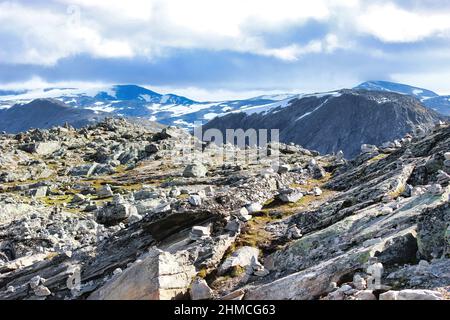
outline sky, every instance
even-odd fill
[[[366,80],[384,80],[400,82],[430,89],[442,94],[450,94],[450,1],[445,0],[224,0],[29,0],[0,1],[0,89],[20,88],[90,86],[109,84],[139,84],[166,93],[170,92],[184,95],[197,100],[244,98],[269,93],[296,93],[317,92],[352,87]]]

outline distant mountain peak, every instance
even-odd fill
[[[422,101],[431,98],[440,96],[433,91],[422,88],[408,85],[404,84],[386,81],[380,80],[375,80],[373,81],[367,81],[359,85],[354,89],[363,89],[373,91],[383,91],[392,92],[414,96]]]

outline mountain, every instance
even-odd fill
[[[102,112],[109,112],[116,115],[131,117],[140,117],[159,122],[166,125],[175,125],[186,128],[192,128],[195,122],[206,122],[217,116],[222,115],[228,112],[246,110],[253,112],[255,107],[270,108],[272,104],[284,99],[295,96],[291,94],[275,95],[267,95],[244,100],[238,100],[207,102],[198,102],[185,97],[172,94],[161,94],[143,87],[132,85],[117,85],[109,87],[87,89],[69,88],[48,88],[41,90],[21,92],[9,92],[0,98],[0,109],[5,109],[19,103],[28,103],[37,98],[52,98],[63,102],[70,106],[80,109],[87,109]]]
[[[15,133],[25,131],[31,128],[49,128],[53,126],[66,124],[66,122],[75,127],[80,127],[92,122],[99,121],[109,114],[83,109],[76,109],[56,100],[46,99],[38,99],[24,105],[15,105],[11,108],[0,110],[0,131],[5,131],[11,133]]]
[[[419,125],[423,130],[433,127],[436,122],[445,118],[433,111],[426,108],[416,99],[410,96],[389,92],[344,89],[339,91],[313,95],[305,95],[289,101],[285,104],[260,113],[247,114],[242,112],[230,114],[214,119],[205,125],[203,129],[215,128],[221,130],[225,135],[226,129],[280,129],[280,141],[287,143],[293,142],[309,149],[313,149],[325,154],[343,150],[346,157],[351,158],[358,154],[362,144],[373,144],[377,145],[403,137],[407,133],[411,132]]]
[[[430,108],[442,114],[446,115],[450,115],[450,96],[441,96],[432,91],[425,89],[408,85],[397,83],[385,81],[368,81],[359,85],[354,89],[363,89],[371,91],[375,91],[394,92],[402,94],[409,95],[413,96],[420,100],[425,106]]]

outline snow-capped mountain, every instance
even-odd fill
[[[393,92],[413,96],[420,100],[425,106],[430,108],[442,114],[446,115],[450,115],[450,96],[441,96],[434,92],[430,90],[403,84],[385,81],[368,81],[359,85],[354,89],[363,89],[371,91],[378,91]]]
[[[233,113],[212,120],[204,126],[204,130],[212,128],[221,130],[225,136],[227,129],[279,129],[281,141],[287,143],[295,143],[309,149],[313,149],[325,154],[343,150],[346,157],[351,158],[357,155],[360,151],[361,143],[380,145],[385,142],[402,138],[406,133],[414,131],[417,126],[426,129],[432,128],[436,122],[446,119],[445,117],[423,106],[420,101],[410,96],[384,91],[374,91],[350,89],[345,89],[339,91],[319,94],[303,95],[291,100],[284,105],[280,105],[267,111],[250,114],[242,113]]]
[[[140,86],[132,85],[117,85],[112,87],[87,89],[67,88],[51,88],[40,90],[18,92],[6,91],[0,97],[0,109],[7,109],[16,104],[26,104],[38,98],[50,98],[55,99],[75,108],[88,109],[99,113],[106,112],[122,116],[139,117],[169,125],[175,125],[191,129],[198,121],[204,123],[216,117],[232,112],[261,112],[284,105],[297,96],[291,94],[269,95],[261,96],[245,100],[236,100],[213,102],[199,102],[173,94],[161,94]]]

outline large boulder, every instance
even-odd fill
[[[185,251],[180,251],[174,254],[160,250],[156,248],[152,248],[145,258],[138,261],[108,282],[89,296],[88,300],[170,300],[186,298],[188,293],[188,289],[196,272],[188,253]]]
[[[240,267],[246,269],[249,267],[251,267],[258,262],[259,249],[248,246],[240,248],[231,254],[231,256],[226,259],[220,266],[218,270],[218,274],[220,275],[224,274],[230,270],[234,267]]]
[[[208,171],[206,167],[203,164],[199,163],[193,163],[195,164],[188,165],[185,169],[183,173],[183,175],[184,177],[195,178],[205,177]]]
[[[56,141],[51,141],[47,142],[40,142],[25,144],[20,146],[21,149],[27,152],[31,153],[35,153],[39,155],[49,155],[59,150],[61,147],[60,143]]]

